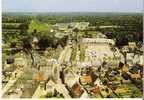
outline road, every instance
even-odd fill
[[[58,73],[61,69],[58,68],[62,68],[59,66],[64,62],[69,62],[72,50],[71,49],[70,45],[66,46],[65,48],[60,55],[59,59],[58,60],[59,64],[56,66],[58,69]],[[61,80],[59,84],[55,84],[54,87],[61,93],[62,93],[65,98],[71,98],[71,97],[68,93],[70,92],[65,88],[64,84],[61,83]]]
[[[70,45],[66,46],[65,48],[60,55],[59,59],[58,60],[59,63],[62,63],[66,61],[69,61],[71,55],[71,51],[72,51],[70,47]]]
[[[61,53],[59,58],[58,59],[58,64],[53,66],[52,73],[55,74],[55,70],[57,67],[57,70],[58,74],[60,70],[61,72],[61,64],[65,62],[69,62],[72,50],[71,51],[70,45],[67,45],[63,51]]]

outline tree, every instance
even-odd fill
[[[119,37],[116,39],[116,45],[119,47],[126,45],[128,45],[128,38],[125,36],[123,35]]]
[[[32,38],[27,36],[27,37],[22,38],[21,40],[22,44],[21,44],[23,48],[24,49],[31,50],[32,49],[32,45],[31,44]]]
[[[48,47],[52,47],[54,39],[54,34],[47,31],[45,31],[43,32],[37,33],[37,37],[39,38],[38,45],[39,48],[43,50],[44,50]]]
[[[16,42],[11,42],[10,47],[11,48],[15,48],[17,44]]]
[[[21,29],[21,33],[26,33],[28,28],[29,23],[27,22],[23,23],[18,27]]]

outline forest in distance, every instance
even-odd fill
[[[142,41],[143,31],[143,21],[142,14],[140,13],[3,13],[2,20],[2,26],[4,31],[7,31],[7,29],[16,29],[17,31],[21,31],[20,33],[24,34],[23,35],[28,33],[29,32],[25,32],[28,30],[31,20],[35,20],[35,19],[41,23],[46,23],[52,25],[53,25],[57,23],[62,23],[79,22],[88,22],[91,24],[88,26],[96,26],[94,27],[90,27],[86,30],[91,31],[100,31],[106,35],[110,38],[115,38],[118,42],[122,42],[119,40],[124,40],[128,39],[130,41]],[[119,28],[110,28],[100,29],[99,26],[119,26]],[[11,24],[13,23],[17,23],[17,25]],[[89,34],[90,38],[92,34]],[[127,38],[125,39],[120,39],[122,38]],[[38,28],[37,30],[39,30]],[[29,34],[31,34],[30,32]]]

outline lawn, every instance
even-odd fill
[[[97,33],[96,31],[87,31],[89,32],[87,33],[92,35],[92,37],[96,37]]]
[[[47,31],[49,27],[50,26],[46,23],[43,23],[36,20],[32,20],[29,26],[28,32],[31,33],[34,31],[35,28],[37,31],[38,32],[43,31]]]

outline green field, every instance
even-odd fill
[[[30,24],[29,23],[29,27],[28,32],[31,33],[34,31],[35,28],[37,31],[38,32],[43,31],[47,31],[49,27],[50,26],[46,23],[42,23],[36,20],[32,20]]]

